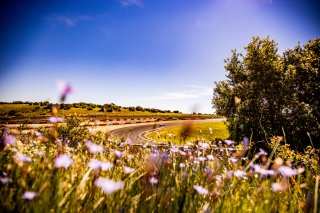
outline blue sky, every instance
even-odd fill
[[[0,60],[0,101],[46,101],[57,102],[59,95],[56,85],[56,80],[63,80],[71,84],[75,89],[66,102],[115,103],[122,106],[141,106],[190,112],[194,111],[206,113],[212,113],[211,99],[214,82],[225,79],[224,59],[230,56],[231,48],[244,52],[243,47],[256,35],[263,37],[269,36],[278,42],[280,51],[293,47],[299,42],[304,43],[319,36],[320,32],[319,1],[303,0],[163,0],[115,0],[93,1],[88,0],[68,1],[19,1],[5,0],[1,3]]]

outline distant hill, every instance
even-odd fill
[[[168,110],[164,110],[153,108],[144,108],[140,106],[131,106],[127,107],[119,106],[113,103],[100,105],[100,104],[87,103],[83,102],[66,104],[68,103],[54,104],[47,101],[41,102],[29,102],[16,101],[12,102],[0,102],[0,123],[8,123],[27,122],[28,120],[35,121],[39,121],[46,122],[47,118],[52,115],[51,114],[52,107],[57,107],[59,115],[64,117],[67,116],[76,115],[80,117],[84,117],[86,119],[100,119],[116,118],[120,117],[124,118],[139,117],[153,117],[163,119],[176,119],[199,118],[211,118],[215,116],[211,115],[205,115],[193,113],[194,114],[183,114],[177,110],[173,111]]]

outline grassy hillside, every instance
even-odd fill
[[[183,114],[178,111],[174,111],[154,109],[138,107],[124,107],[118,106],[114,104],[110,104],[100,105],[88,103],[77,103],[73,104],[62,104],[58,106],[59,115],[64,117],[67,116],[76,115],[85,119],[107,119],[122,118],[126,119],[130,118],[143,117],[152,117],[162,119],[178,119],[201,118],[213,118],[213,115],[201,115],[197,114],[193,115],[187,114]],[[30,122],[45,122],[50,115],[51,117],[51,109],[53,105],[47,102],[39,102],[37,103],[0,103],[0,122],[3,123]]]

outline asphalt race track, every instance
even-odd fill
[[[178,126],[193,123],[193,124],[197,123],[212,122],[217,122],[226,120],[224,119],[208,119],[206,120],[188,120],[169,122],[163,122],[151,123],[143,125],[132,126],[124,127],[109,131],[110,134],[115,136],[122,137],[126,137],[131,139],[133,143],[140,144],[145,144],[143,143],[150,141],[145,137],[145,133],[150,132],[148,131],[153,131],[174,126]]]

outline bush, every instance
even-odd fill
[[[47,109],[51,110],[51,109],[53,105],[51,102],[50,104],[49,104],[45,107],[42,109]],[[36,108],[37,108],[37,107],[36,106]],[[39,106],[39,108],[40,108],[40,107]]]
[[[40,106],[36,106],[35,108],[34,106],[33,112],[39,111],[41,108]]]
[[[8,113],[9,116],[17,116],[20,114],[16,111],[18,110],[12,109],[14,110],[10,110]]]
[[[89,136],[89,132],[87,128],[83,126],[80,126],[80,122],[81,123],[79,118],[75,116],[71,116],[66,118],[66,124],[59,126],[57,130],[59,139],[60,138],[62,138],[62,140],[68,141],[69,146],[73,146],[77,145],[78,142],[84,142]]]

